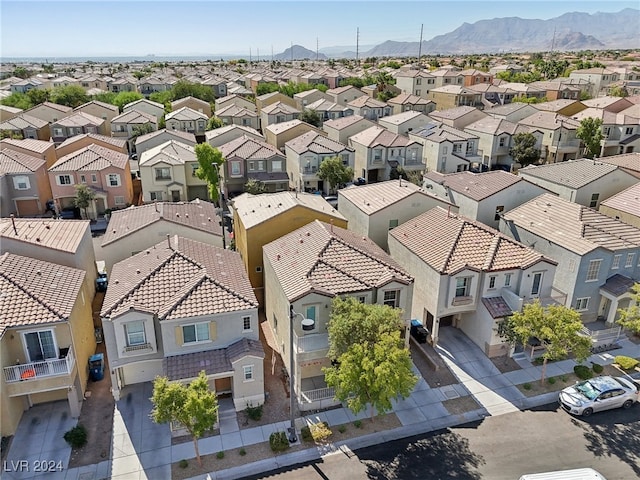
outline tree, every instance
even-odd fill
[[[25,68],[26,67],[19,66],[14,69],[11,75],[19,78],[26,79],[30,77],[32,72]]]
[[[89,98],[83,88],[77,85],[69,85],[65,86],[60,86],[53,89],[50,95],[50,100],[55,103],[68,106],[74,108],[87,102]]]
[[[30,99],[26,94],[19,92],[15,92],[10,95],[0,100],[0,104],[26,110],[34,106]]]
[[[602,131],[602,120],[599,118],[587,117],[582,119],[579,126],[576,131],[576,137],[581,140],[582,140],[585,146],[585,152],[584,154],[586,158],[593,158],[599,154],[601,149],[601,143],[604,138]]]
[[[621,86],[615,86],[610,89],[609,94],[610,96],[621,97],[627,97],[629,94],[626,88]]]
[[[189,82],[184,80],[180,80],[173,85],[171,92],[172,92],[173,100],[177,100],[191,96],[210,103],[215,101],[215,96],[212,88],[205,85]]]
[[[199,451],[198,440],[205,432],[213,428],[218,418],[218,405],[215,392],[210,391],[206,374],[202,370],[197,378],[188,385],[169,381],[167,377],[156,377],[151,400],[154,406],[151,412],[151,417],[155,423],[162,424],[173,422],[179,422],[189,433],[193,440],[197,461],[201,467],[202,463]]]
[[[171,110],[171,103],[173,100],[173,95],[171,90],[166,90],[168,91],[154,92],[149,95],[149,100],[165,105],[165,113],[169,113]]]
[[[112,104],[118,106],[120,112],[123,112],[123,107],[126,105],[135,101],[143,99],[144,97],[143,95],[137,92],[119,92],[113,99]]]
[[[316,127],[321,127],[321,119],[319,115],[315,110],[311,109],[307,109],[305,108],[299,117],[299,120],[310,124]]]
[[[34,105],[38,105],[47,101],[50,99],[51,90],[47,89],[39,89],[35,88],[27,91],[26,94],[33,106]]]
[[[270,93],[274,92],[278,92],[279,86],[276,82],[262,82],[257,85],[256,90],[256,95],[259,96]]]
[[[118,94],[116,94],[112,92],[102,92],[92,96],[94,100],[110,104],[115,105],[114,101],[117,95]]]
[[[140,136],[145,135],[154,131],[155,131],[153,126],[151,123],[148,123],[144,124],[138,125],[132,128],[132,134],[130,138],[131,142],[135,144],[135,139]]]
[[[247,182],[245,183],[244,187],[244,191],[251,194],[255,195],[263,193],[267,190],[263,182],[259,180],[253,178],[249,178]]]
[[[344,165],[341,158],[337,157],[332,157],[323,160],[319,165],[317,173],[318,178],[329,183],[330,189],[332,192],[335,186],[351,181],[354,175],[353,169]]]
[[[220,128],[224,125],[223,121],[218,117],[214,115],[208,120],[206,130],[211,130],[215,129]]]
[[[632,294],[630,304],[627,309],[618,309],[619,317],[618,322],[622,327],[630,330],[637,335],[640,335],[640,283],[635,283],[632,288]]]
[[[88,218],[87,209],[91,203],[95,198],[95,192],[86,185],[82,184],[78,184],[74,186],[76,193],[74,200],[73,200],[75,207],[82,209],[84,214],[84,218]]]
[[[217,203],[219,199],[220,169],[222,167],[224,160],[219,150],[214,148],[209,143],[203,143],[195,146],[195,152],[199,163],[199,167],[196,171],[196,175],[199,179],[207,181],[208,187],[209,198]]]
[[[540,151],[535,148],[536,143],[536,139],[533,134],[526,132],[516,133],[513,137],[512,136],[514,144],[510,151],[510,155],[512,156],[514,162],[518,163],[523,167],[537,162],[540,157]]]
[[[521,312],[516,312],[501,322],[498,329],[499,335],[512,345],[519,343],[526,346],[531,338],[537,338],[545,349],[542,355],[543,363],[541,378],[541,383],[544,382],[547,364],[548,360],[557,360],[567,357],[571,352],[579,363],[583,361],[591,354],[591,338],[579,334],[583,326],[580,314],[574,310],[563,305],[554,304],[544,307],[537,298],[533,303],[525,304]]]

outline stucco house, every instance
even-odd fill
[[[363,96],[363,92],[359,89],[350,85],[345,86],[331,89],[328,89],[325,93],[330,96],[333,100],[335,102],[346,106],[348,103],[359,98]]]
[[[128,155],[128,143],[125,138],[117,137],[113,137],[91,133],[76,135],[69,138],[55,148],[55,152],[58,158],[62,158],[62,157],[94,144],[95,145],[113,150],[116,152]]]
[[[264,403],[263,347],[259,340],[257,302],[242,266],[242,261],[237,253],[175,235],[114,265],[101,313],[108,356],[110,364],[113,396],[117,401],[125,385],[151,381],[158,375],[165,375],[172,381],[187,382],[197,377],[200,371],[205,370],[210,386],[218,395],[231,393],[237,411]]]
[[[156,117],[147,113],[141,111],[133,110],[129,110],[112,119],[111,124],[112,136],[117,137],[124,137],[128,139],[131,139],[136,132],[136,129],[143,128],[149,128],[153,131],[158,130],[158,122]],[[129,140],[129,150],[134,152],[134,142]]]
[[[11,214],[18,216],[31,216],[45,213],[46,202],[53,198],[47,172],[46,160],[6,148],[0,151],[0,217],[7,217]]]
[[[426,97],[435,103],[438,110],[445,110],[463,106],[482,107],[482,94],[472,89],[459,85],[447,85],[431,89]]]
[[[301,135],[310,131],[315,131],[321,134],[323,131],[303,121],[297,119],[287,122],[269,125],[262,130],[265,137],[266,142],[284,152],[285,143]]]
[[[402,135],[407,135],[410,131],[419,130],[427,124],[433,121],[432,119],[423,113],[415,111],[406,111],[406,112],[394,114],[377,120],[379,125],[394,133]]]
[[[52,102],[47,101],[25,110],[24,113],[28,115],[39,119],[51,124],[69,115],[73,112],[72,108],[64,105],[60,105]]]
[[[261,108],[260,113],[260,125],[263,130],[268,125],[276,123],[282,123],[297,119],[300,115],[300,110],[285,103],[280,101],[270,104]]]
[[[430,113],[429,116],[439,122],[441,122],[445,125],[462,130],[468,125],[479,120],[481,120],[487,117],[486,113],[473,106],[459,106],[441,110],[437,110]]]
[[[375,123],[358,115],[351,115],[340,118],[325,121],[322,126],[323,131],[327,134],[329,138],[340,143],[347,144],[350,137],[367,129],[375,125]]]
[[[239,125],[249,127],[257,130],[260,128],[259,121],[259,116],[254,111],[235,104],[232,104],[216,110],[215,115],[222,121],[224,125]]]
[[[428,114],[436,109],[436,104],[433,102],[422,97],[408,93],[403,93],[399,95],[387,101],[387,102],[393,109],[392,114],[397,114],[408,111],[414,111]]]
[[[517,123],[521,126],[527,127],[531,130],[537,130],[542,133],[541,158],[547,163],[551,163],[562,162],[571,159],[576,159],[582,151],[581,142],[576,136],[576,131],[580,124],[578,121],[552,112],[540,111],[521,120]]]
[[[257,114],[257,108],[255,103],[239,95],[232,94],[230,95],[224,96],[215,100],[215,110],[214,114],[217,116],[220,110],[224,109],[231,105],[235,105],[242,108],[249,110]]]
[[[135,143],[135,151],[139,160],[144,152],[164,143],[171,140],[177,141],[193,147],[197,144],[196,139],[194,134],[177,130],[172,130],[162,129],[137,137]]]
[[[608,216],[622,221],[635,227],[640,228],[640,182],[608,198],[600,203],[599,211]]]
[[[74,136],[90,133],[104,135],[108,134],[105,120],[94,116],[84,112],[75,112],[57,121],[52,123],[50,127],[53,142],[57,145]]]
[[[333,390],[327,388],[321,368],[331,366],[327,354],[329,345],[327,329],[332,299],[337,296],[351,296],[367,304],[387,305],[402,310],[402,317],[408,326],[413,287],[413,278],[370,239],[334,225],[315,220],[265,245],[263,249],[265,288],[265,312],[267,320],[261,327],[267,331],[265,337],[274,339],[274,351],[281,355],[285,365],[289,365],[292,354],[294,363],[294,388],[292,392],[300,409],[305,411],[337,404]],[[290,308],[315,322],[312,330],[304,330],[298,318],[293,319],[293,339],[294,351],[290,351]]]
[[[208,118],[204,113],[194,110],[188,107],[182,107],[165,115],[166,130],[178,130],[191,133],[197,136],[204,136],[207,124]]]
[[[264,141],[264,136],[258,131],[252,128],[238,125],[230,125],[211,130],[205,132],[206,142],[210,144],[213,147],[217,148],[224,144],[243,136],[247,136],[256,140]]]
[[[328,120],[337,119],[353,115],[354,113],[353,109],[349,107],[336,103],[330,100],[326,100],[320,99],[308,105],[305,109],[315,112],[318,116],[321,124]]]
[[[0,140],[0,150],[9,149],[45,160],[47,168],[53,165],[58,160],[57,150],[54,144],[49,141],[38,140],[34,139],[24,139],[20,140],[14,139],[7,138]]]
[[[295,100],[297,109],[301,111],[309,107],[307,106],[319,100],[323,100],[332,101],[332,97],[325,93],[317,89],[313,89],[305,91],[294,94],[293,99]]]
[[[113,118],[119,115],[119,110],[117,106],[94,100],[74,108],[73,112],[83,112],[104,120],[104,126],[106,130],[105,135],[111,136],[111,122]]]
[[[426,71],[417,69],[400,70],[395,76],[396,82],[396,86],[401,89],[404,93],[427,99],[430,90],[436,87],[436,78],[430,73]]]
[[[473,134],[439,122],[431,122],[421,129],[410,132],[408,138],[422,146],[422,162],[425,166],[427,171],[434,171],[442,173],[450,173],[466,171],[472,168],[479,168],[483,158],[478,153],[479,137]]]
[[[452,326],[460,329],[491,358],[510,354],[510,347],[497,333],[498,323],[515,311],[520,311],[524,303],[538,299],[544,304],[552,302],[552,285],[557,263],[551,259],[487,226],[437,207],[389,231],[389,250],[392,258],[415,278],[411,318],[420,319],[430,333],[432,344],[437,344],[441,328]]]
[[[367,119],[374,121],[378,120],[380,118],[391,115],[392,108],[384,102],[372,98],[367,95],[364,95],[356,99],[347,103],[347,106],[352,109],[355,115],[359,115]]]
[[[51,137],[50,132],[50,126],[47,121],[32,116],[26,113],[22,113],[13,118],[0,122],[0,132],[5,132],[10,136],[25,139],[36,139],[38,140],[49,141]]]
[[[191,109],[204,114],[208,118],[212,117],[212,112],[210,103],[191,96],[188,96],[171,102],[171,108],[173,112],[183,107],[187,107]]]
[[[134,111],[143,112],[156,118],[158,123],[165,113],[164,105],[147,99],[140,99],[133,102],[127,104],[123,106],[123,113]]]

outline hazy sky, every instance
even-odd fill
[[[66,2],[54,1],[41,2],[28,0],[12,1],[0,0],[0,56],[5,57],[38,57],[109,56],[241,54],[248,57],[250,48],[254,57],[259,49],[261,57],[280,52],[294,43],[315,51],[317,41],[320,47],[356,45],[356,28],[360,30],[360,45],[374,45],[386,40],[419,41],[420,27],[424,24],[423,40],[452,31],[464,22],[471,23],[485,19],[514,16],[525,18],[548,19],[569,12],[617,12],[624,8],[638,8],[638,1],[526,1],[522,0],[494,1],[425,0],[421,1],[360,1],[324,2],[300,0],[294,1],[166,1],[162,0],[114,1],[87,0]]]

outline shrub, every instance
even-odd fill
[[[346,425],[343,424],[338,427],[338,430],[340,433],[344,433],[347,429]]]
[[[614,363],[618,364],[623,370],[631,370],[635,368],[640,362],[633,358],[626,356],[616,356],[614,359]]]
[[[183,469],[186,469],[188,466],[188,461],[185,459],[183,459],[179,461],[179,467]]]
[[[551,386],[552,385],[556,383],[556,379],[555,377],[552,377],[548,378],[548,382]]]
[[[530,383],[524,383],[523,385],[523,389],[529,391],[527,390],[531,390],[532,386]]]
[[[251,420],[258,421],[261,419],[263,412],[263,405],[254,406],[250,404],[246,407],[245,411],[247,415]]]
[[[584,365],[576,365],[574,368],[574,372],[577,377],[582,380],[586,380],[592,378],[593,376],[592,372],[590,368]]]
[[[604,368],[603,366],[597,363],[592,362],[592,369],[594,373],[599,374],[603,372]]]
[[[270,435],[269,440],[270,448],[275,452],[281,452],[287,450],[290,446],[285,432],[281,431],[277,432],[274,432]]]
[[[86,428],[82,425],[78,424],[78,425],[65,433],[63,439],[73,448],[79,448],[83,446],[87,443],[87,433]]]
[[[568,379],[566,375],[562,375],[559,377],[562,382],[566,383]]]
[[[362,422],[361,420],[357,420],[353,422],[354,426],[357,428],[361,428],[362,426]]]
[[[217,458],[219,459],[223,459],[225,455],[225,452],[223,451],[219,451],[216,455]]]
[[[310,430],[314,441],[319,442],[324,440],[332,435],[332,431],[331,431],[327,422],[319,422],[317,423],[312,423],[310,426]]]
[[[239,451],[239,455],[241,456],[245,456],[247,452],[246,452],[245,448],[241,448]]]
[[[306,442],[311,442],[313,439],[311,432],[311,430],[309,426],[305,426],[301,428],[301,438]]]

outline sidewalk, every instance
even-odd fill
[[[478,420],[486,417],[526,409],[556,401],[557,391],[529,398],[524,396],[515,385],[538,380],[541,375],[541,366],[532,366],[530,362],[522,362],[520,370],[502,374],[480,349],[459,330],[452,328],[441,329],[440,343],[436,349],[459,380],[457,384],[432,389],[422,377],[408,398],[393,402],[393,410],[402,426],[395,429],[338,442],[322,449],[310,448],[247,464],[234,468],[201,475],[192,479],[231,480],[317,459],[323,456],[337,452],[348,454],[352,450]],[[127,387],[121,400],[117,402],[114,417],[112,449],[110,459],[100,463],[75,469],[67,469],[70,450],[67,448],[64,471],[37,476],[34,472],[3,472],[2,479],[44,478],[49,479],[88,480],[105,478],[122,479],[167,479],[171,477],[171,464],[180,460],[195,458],[195,453],[192,441],[171,446],[171,437],[166,425],[155,425],[148,416],[152,385],[147,383]],[[268,441],[270,434],[275,431],[287,431],[288,421],[240,430],[232,405],[221,401],[220,406],[220,434],[199,440],[200,455],[205,455]],[[356,416],[346,408],[339,408],[308,416],[327,422],[331,427],[368,417],[367,411]],[[625,338],[619,341],[621,349],[593,355],[587,360],[603,364],[612,364],[615,355],[640,356],[640,345],[636,345]],[[462,414],[451,415],[443,404],[445,400],[472,395],[480,408]],[[569,360],[553,363],[547,367],[547,376],[554,376],[572,372],[575,362]],[[30,451],[31,437],[23,436],[19,442],[17,433],[7,460],[15,459],[19,452]],[[302,425],[303,419],[298,419],[297,424]]]

